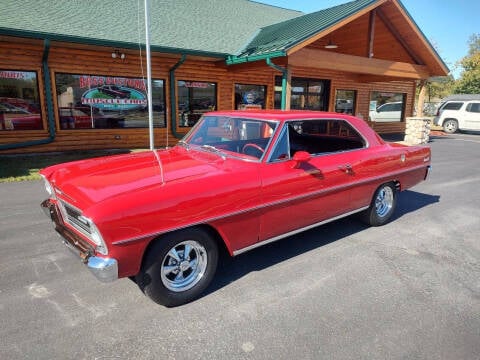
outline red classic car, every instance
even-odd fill
[[[135,277],[138,285],[155,302],[168,306],[180,305],[199,297],[213,278],[221,247],[233,256],[271,242],[330,221],[357,213],[371,226],[383,225],[390,219],[395,208],[398,193],[426,179],[430,166],[430,149],[426,146],[410,146],[384,142],[363,120],[344,114],[303,111],[231,111],[206,113],[189,133],[173,148],[80,161],[49,167],[41,171],[50,197],[41,204],[66,244],[78,254],[90,270],[102,281],[110,281],[123,277]]]

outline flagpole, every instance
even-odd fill
[[[154,150],[154,142],[153,119],[153,115],[152,92],[152,85],[151,64],[150,41],[150,31],[149,8],[149,0],[144,0],[145,14],[145,27],[146,47],[147,69],[147,95],[148,107],[149,129],[149,142],[150,150]]]

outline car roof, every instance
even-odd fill
[[[368,137],[370,143],[382,143],[383,141],[363,119],[350,115],[333,112],[312,111],[306,110],[233,110],[229,111],[217,111],[204,113],[204,116],[221,116],[251,119],[277,121],[283,122],[292,120],[313,121],[320,119],[328,119],[345,120],[361,132],[364,136]]]
[[[218,111],[206,113],[205,115],[212,116],[228,116],[244,118],[253,118],[269,120],[296,120],[301,119],[303,120],[325,118],[324,119],[332,118],[341,119],[353,118],[350,116],[333,112],[314,111],[302,110],[232,110],[230,111]]]
[[[480,100],[480,94],[457,94],[455,95],[451,95],[443,99],[442,98],[442,102],[450,102],[465,101]]]

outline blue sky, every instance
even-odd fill
[[[435,48],[443,60],[457,79],[460,71],[455,70],[455,63],[468,54],[468,41],[471,35],[475,33],[480,34],[480,1],[476,0],[400,0],[418,26]],[[256,0],[259,2],[301,11],[308,13],[338,5],[349,1],[347,0]]]

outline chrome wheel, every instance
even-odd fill
[[[174,292],[182,292],[190,289],[196,285],[201,280],[205,273],[208,262],[207,252],[204,246],[198,242],[193,240],[187,240],[177,244],[169,250],[162,261],[161,270],[161,278],[162,282],[166,288]]]
[[[450,119],[445,121],[443,127],[445,132],[450,133],[455,133],[458,129],[458,124],[456,120]]]
[[[393,206],[394,202],[394,192],[390,186],[385,186],[379,190],[375,199],[375,210],[378,217],[382,218],[389,214]]]

